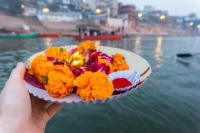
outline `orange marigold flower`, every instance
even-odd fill
[[[46,86],[45,84],[45,88],[52,97],[57,98],[62,98],[68,95],[74,90],[73,87],[73,82],[75,78],[75,77],[71,71],[66,65],[62,66],[63,65],[58,65],[54,67],[48,74],[48,82]]]
[[[129,70],[130,69],[124,58],[122,54],[119,54],[117,53],[113,55],[113,62],[112,63],[114,71],[118,71]]]
[[[48,59],[44,56],[40,55],[38,56],[32,61],[31,65],[31,69],[29,70],[29,74],[34,75],[35,75],[40,83],[46,84],[46,81],[44,80],[44,76],[48,75],[48,73],[53,67],[53,63],[49,61],[46,60]]]
[[[78,87],[76,92],[82,99],[86,101],[91,100],[99,99],[103,100],[112,96],[114,90],[112,82],[108,80],[108,76],[105,74],[101,72],[94,72],[96,73],[89,72],[85,72],[85,73],[81,75],[74,80],[73,84]]]
[[[81,55],[84,51],[89,50],[95,50],[96,48],[95,43],[91,41],[87,40],[86,42],[83,42],[79,44],[77,50],[78,48],[79,53],[81,53]]]
[[[59,60],[60,61],[67,61],[69,57],[69,54],[66,49],[57,47],[55,46],[51,47],[46,50],[46,56],[48,57],[52,57]]]

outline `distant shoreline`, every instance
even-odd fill
[[[0,28],[6,28],[10,30],[14,30],[22,28],[23,25],[27,25],[29,26],[31,31],[36,31],[42,33],[52,33],[59,32],[65,34],[78,34],[78,31],[76,27],[76,22],[42,22],[38,21],[36,17],[19,17],[9,16],[4,14],[0,14]],[[186,36],[191,35],[191,32],[187,30],[177,29],[171,29],[160,31],[152,31],[147,28],[143,27],[142,28],[138,27],[137,28],[137,30],[135,28],[130,28],[128,27],[124,29],[125,35],[142,36]],[[111,30],[115,30],[119,27],[105,27],[106,29]],[[139,28],[139,31],[136,31],[138,30]]]

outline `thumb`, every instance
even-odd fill
[[[18,79],[19,81],[19,79],[22,80],[23,80],[25,72],[25,68],[24,64],[20,62],[20,63],[17,64],[16,68],[12,70],[9,80],[11,79],[14,80]]]

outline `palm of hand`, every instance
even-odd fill
[[[28,133],[28,132],[33,133],[31,132],[36,133],[43,132],[47,122],[62,106],[62,105],[57,104],[53,104],[47,108],[46,107],[48,103],[48,102],[37,98],[31,95],[29,95],[28,91],[24,84],[23,79],[25,68],[23,64],[19,64],[12,72],[10,77],[5,86],[0,96],[0,124],[3,120],[3,123],[12,123],[14,125],[13,131],[23,133],[23,132]],[[5,129],[10,128],[10,124],[8,128],[4,127]]]

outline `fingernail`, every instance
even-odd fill
[[[21,63],[20,61],[17,65],[17,67],[19,67],[23,65],[22,61]]]

